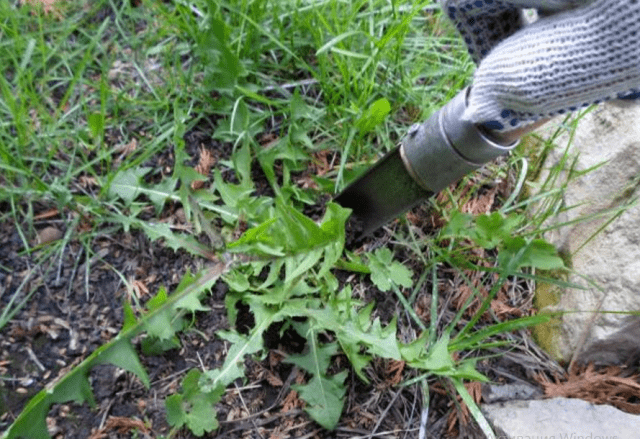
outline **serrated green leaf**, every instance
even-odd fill
[[[426,339],[424,336],[407,345],[401,345],[400,350],[403,358],[409,366],[419,369],[428,371],[437,374],[445,375],[455,370],[455,364],[452,359],[448,349],[449,337],[443,336],[436,341],[433,346],[431,346],[427,352],[424,346]]]
[[[472,381],[488,382],[489,380],[486,376],[479,372],[477,370],[475,366],[478,359],[471,359],[460,362],[456,367],[456,371],[449,376]]]
[[[206,398],[197,398],[191,402],[191,410],[187,414],[187,421],[186,423],[189,429],[197,436],[201,436],[218,428],[218,421],[216,416],[217,414],[211,402]]]
[[[315,249],[307,253],[288,258],[285,261],[285,283],[289,283],[304,273],[310,270],[323,256],[323,249]]]
[[[469,214],[463,213],[456,210],[451,213],[451,216],[447,224],[442,230],[440,234],[440,238],[465,237],[472,238],[473,222],[473,217]]]
[[[202,292],[196,291],[191,294],[187,294],[176,302],[175,309],[182,309],[193,312],[210,310],[210,308],[201,304],[200,298]],[[178,294],[194,282],[194,276],[188,271],[187,271],[178,285],[174,294]]]
[[[161,182],[150,187],[141,189],[141,192],[148,196],[150,200],[155,207],[156,213],[161,212],[166,201],[172,198],[176,195],[175,189],[178,181],[178,179],[174,177],[163,178]]]
[[[559,257],[555,246],[541,239],[536,239],[531,242],[528,245],[524,255],[523,254],[522,266],[527,266],[543,270],[551,270],[565,268],[563,260]]]
[[[306,385],[292,385],[292,388],[298,392],[300,396],[307,404],[305,411],[319,424],[325,429],[332,430],[337,426],[344,406],[344,396],[346,392],[346,388],[344,382],[348,374],[346,370],[330,377],[314,375]]]
[[[332,236],[324,232],[322,228],[313,221],[279,198],[276,202],[276,213],[282,228],[272,231],[280,236],[279,238],[285,240],[288,253],[295,253],[328,244]]]
[[[167,301],[167,294],[165,288],[161,287],[156,295],[150,299],[147,303],[148,310],[154,314],[145,323],[145,328],[148,336],[156,337],[162,340],[169,340],[174,336],[176,329],[172,321],[173,313],[171,307],[165,307],[165,309],[160,309]]]
[[[202,311],[208,311],[212,308],[202,305],[201,301],[197,295],[188,295],[181,299],[176,303],[176,308],[185,310],[193,312]]]
[[[192,236],[182,233],[177,233],[172,230],[170,225],[165,223],[149,223],[145,221],[137,221],[136,225],[143,230],[150,240],[154,241],[158,239],[164,239],[164,243],[170,248],[175,251],[182,250],[186,250],[195,255],[205,257],[211,260],[212,256],[211,251],[200,243]]]
[[[148,168],[130,168],[123,171],[118,171],[113,178],[108,189],[108,196],[112,198],[120,197],[125,203],[125,205],[130,205],[141,192],[139,191],[143,185],[142,178],[152,169]]]
[[[159,290],[153,297],[149,299],[146,305],[149,310],[152,311],[156,310],[166,303],[168,298],[167,292],[165,286],[160,286]]]
[[[186,423],[186,414],[183,408],[183,396],[179,394],[175,394],[170,396],[165,399],[165,407],[167,419],[168,424],[173,427],[180,428]]]
[[[96,403],[93,394],[88,378],[88,373],[92,364],[83,362],[77,370],[70,374],[53,389],[50,394],[52,403],[60,403],[72,401],[78,403],[88,402],[90,406],[95,407]]]
[[[356,122],[356,126],[361,134],[365,134],[373,130],[377,125],[381,123],[390,112],[391,109],[389,101],[385,98],[381,98],[372,103],[363,114]]]
[[[277,222],[278,218],[270,218],[259,225],[248,230],[237,240],[227,245],[227,250],[231,252],[255,252],[256,247],[265,254],[276,256],[283,256],[284,245],[275,241],[270,232],[272,228]]]
[[[306,103],[300,93],[299,89],[296,88],[293,95],[289,101],[290,109],[290,113],[292,120],[297,121],[303,119],[312,120],[316,120],[319,114],[320,114],[320,110]]]
[[[285,362],[294,364],[306,371],[314,375],[325,374],[331,361],[331,357],[338,353],[338,345],[335,343],[320,345],[319,346],[315,340],[309,344],[309,350],[306,354],[294,355],[290,355],[285,361]]]
[[[4,432],[2,439],[32,438],[33,439],[51,439],[47,429],[46,419],[50,407],[53,402],[51,396],[46,390],[42,390],[35,395],[24,408],[17,419],[11,425],[8,430]]]
[[[253,186],[251,175],[251,166],[252,162],[251,151],[249,143],[245,143],[239,148],[235,150],[232,156],[233,168],[240,182]],[[246,118],[249,119],[247,106],[243,101],[238,109],[242,108],[247,114]],[[236,117],[238,117],[238,112],[236,112]]]
[[[401,344],[400,347],[401,355],[403,360],[410,364],[417,362],[426,355],[427,349],[427,345],[429,338],[429,334],[425,331],[421,336],[407,344]]]
[[[146,335],[141,341],[141,348],[142,352],[146,355],[158,356],[170,350],[180,348],[181,344],[177,336],[174,336],[167,339],[161,339],[155,336]]]
[[[474,241],[479,245],[487,249],[494,248],[511,237],[514,229],[521,220],[518,215],[512,215],[504,217],[500,212],[496,211],[489,214],[484,214],[477,217],[474,233]]]
[[[231,271],[224,276],[224,282],[228,285],[230,289],[236,292],[244,292],[250,289],[251,285],[249,281],[248,275],[240,271],[240,269],[236,269]]]
[[[387,358],[396,360],[400,360],[401,356],[396,331],[396,317],[383,329],[379,319],[375,319],[369,331],[360,333],[360,341],[367,346],[368,350],[371,354],[376,355],[383,358]]]
[[[136,323],[136,318],[130,303],[125,300],[123,304],[123,312],[124,316],[123,320],[124,320],[122,331],[125,332],[135,327]]]
[[[267,220],[258,226],[248,230],[235,242],[228,245],[227,250],[237,252],[239,251],[277,256],[290,255],[314,249],[316,247],[329,242],[331,237],[322,230],[317,224],[290,206],[286,205],[282,200],[278,200],[276,207],[276,216]]]
[[[351,213],[350,209],[346,209],[335,203],[331,202],[326,204],[326,210],[320,226],[323,231],[333,238],[329,245],[325,247],[323,262],[318,272],[318,276],[323,276],[331,270],[343,254],[345,242],[345,225]]]
[[[52,388],[42,390],[31,399],[14,422],[1,438],[6,439],[20,438],[50,439],[46,423],[46,417],[52,404],[73,401],[79,403],[87,402],[93,407],[95,402],[89,381],[87,377],[91,363],[95,357],[91,356],[84,361],[56,383]]]
[[[516,237],[506,240],[498,256],[499,265],[508,271],[514,271],[522,267],[532,267],[547,270],[564,268],[564,263],[558,255],[556,248],[551,244],[543,240],[537,239],[530,242],[521,237]]]
[[[315,330],[310,325],[305,325],[297,330],[307,334],[307,350],[306,354],[288,356],[285,362],[294,364],[312,375],[311,381],[304,385],[296,385],[291,387],[299,392],[300,396],[307,404],[306,410],[314,420],[327,429],[332,429],[336,426],[341,414],[344,401],[343,397],[346,390],[343,383],[347,375],[347,370],[330,377],[326,375],[331,359],[338,351],[338,343],[331,343],[322,345],[318,343]]]
[[[191,236],[183,233],[175,233],[167,223],[151,223],[123,215],[116,214],[112,214],[111,218],[114,222],[118,222],[127,231],[131,227],[142,230],[150,240],[154,241],[160,239],[164,239],[164,243],[170,248],[174,250],[186,250],[195,255],[210,259],[214,259],[213,253],[205,246],[200,243]]]
[[[151,385],[147,374],[129,340],[122,338],[121,338],[113,343],[98,356],[92,365],[103,364],[111,364],[121,368],[130,372],[137,376],[140,380],[147,388]]]
[[[343,352],[347,357],[351,366],[358,376],[364,383],[369,384],[370,381],[363,371],[369,364],[373,356],[361,353],[361,348],[360,344],[351,340],[340,340],[340,345]]]
[[[263,333],[274,320],[278,316],[272,312],[268,319],[265,315],[256,316],[256,325],[248,336],[242,335],[234,331],[219,331],[218,335],[222,338],[232,343],[228,351],[227,356],[221,368],[207,371],[202,375],[199,381],[199,385],[202,390],[206,392],[213,391],[220,387],[225,387],[235,380],[244,376],[244,362],[245,356],[254,354],[263,349]]]
[[[240,60],[227,45],[227,26],[225,22],[212,16],[211,15],[208,29],[201,34],[198,39],[197,51],[204,70],[204,83],[208,90],[231,90],[236,83],[238,78],[244,70],[243,69]]]
[[[168,423],[174,427],[179,428],[185,425],[197,436],[201,436],[218,428],[218,423],[214,406],[224,392],[224,388],[216,388],[214,391],[206,392],[199,387],[199,383],[202,373],[196,369],[191,369],[184,378],[182,384],[182,391],[180,394],[172,395],[165,400],[165,405]]]
[[[393,260],[393,255],[390,249],[385,247],[377,250],[373,253],[367,255],[368,261],[368,265],[371,271],[371,281],[382,291],[389,291],[394,284],[400,286],[407,287],[411,287],[412,283],[412,271],[399,262]]]

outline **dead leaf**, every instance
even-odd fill
[[[298,394],[295,390],[291,390],[283,400],[282,403],[282,412],[287,412],[295,409],[304,407],[304,402],[299,398]]]
[[[271,433],[269,437],[269,439],[287,439],[291,437],[285,430],[285,426],[279,425],[281,426],[276,426]]]
[[[518,309],[519,308],[512,307],[499,300],[492,300],[490,306],[498,318],[501,319],[511,316],[517,317],[521,317],[523,314],[522,310]]]
[[[475,215],[485,214],[490,212],[495,200],[495,196],[498,188],[492,188],[485,193],[476,197],[472,198],[464,204],[461,208],[461,212],[465,213],[469,213]]]
[[[82,175],[78,177],[78,179],[80,186],[86,189],[89,188],[96,188],[98,187],[98,183],[96,178],[92,176]]]
[[[554,383],[545,376],[539,375],[535,379],[543,386],[545,397],[563,397],[576,398],[597,404],[606,404],[614,406],[626,412],[634,414],[640,414],[640,374],[635,374],[626,377],[622,376],[624,370],[620,367],[614,366],[609,366],[596,370],[594,364],[590,364],[585,367],[577,367],[564,377],[554,379]]]
[[[411,211],[410,211],[406,213],[406,217],[409,222],[415,226],[420,227],[422,226],[423,220],[423,219]]]
[[[280,364],[283,358],[284,358],[282,354],[275,352],[273,350],[269,352],[268,357],[269,366],[273,368]]]
[[[143,281],[137,280],[133,279],[135,280],[131,280],[130,284],[131,286],[130,290],[130,294],[135,295],[136,299],[140,299],[145,296],[149,294],[149,290],[145,282]]]
[[[92,433],[89,439],[101,439],[109,437],[108,432],[114,430],[115,430],[120,434],[126,434],[130,432],[135,432],[144,434],[148,434],[150,431],[143,421],[126,417],[112,416],[107,419],[107,420],[103,428]]]
[[[202,175],[207,176],[209,175],[211,167],[215,165],[216,161],[211,152],[202,146],[200,150],[200,155],[198,164],[194,167],[195,171]],[[191,183],[191,187],[194,191],[200,189],[204,187],[205,182],[201,180],[196,180]]]
[[[402,376],[405,366],[405,362],[400,360],[389,360],[387,364],[386,372],[388,376],[387,380],[391,385],[395,385],[399,384],[402,380]]]
[[[57,0],[20,0],[20,5],[28,4],[35,7],[41,7],[43,12],[46,14],[50,13],[57,18],[63,18],[60,9],[60,3],[64,3]]]
[[[282,380],[276,375],[272,372],[267,370],[265,378],[269,384],[275,387],[280,387],[284,384]]]
[[[331,162],[329,159],[329,155],[334,153],[328,150],[321,150],[311,155],[313,159],[311,164],[313,173],[318,176],[324,176],[333,169],[333,162],[334,164],[333,156]]]
[[[490,307],[499,319],[503,319],[510,316],[518,317],[522,317],[524,314],[522,310],[518,308],[513,307],[508,304],[509,299],[505,293],[503,287],[497,294],[494,300],[492,300]]]
[[[279,140],[279,137],[274,133],[265,133],[260,137],[259,141],[260,145],[264,147],[265,148],[269,148]]]
[[[53,226],[49,226],[39,231],[35,241],[35,245],[45,244],[61,239],[63,236],[63,232]]]
[[[42,220],[47,219],[58,216],[60,211],[56,208],[51,208],[39,214],[35,215],[33,219],[36,220]]]
[[[117,152],[120,152],[120,155],[118,159],[119,161],[121,160],[132,153],[136,150],[138,145],[137,143],[137,139],[136,138],[132,138],[128,143],[121,145],[119,145],[116,149]]]
[[[306,175],[300,177],[295,180],[296,184],[303,189],[318,189],[318,185],[317,184],[310,175]]]
[[[470,421],[471,417],[468,407],[462,400],[458,394],[457,399],[459,403],[459,410],[452,411],[449,416],[447,424],[448,424],[447,430],[451,434],[453,434],[458,422],[463,425],[467,425]],[[465,388],[472,398],[475,403],[479,405],[481,398],[481,383],[475,380],[474,382],[464,383]]]

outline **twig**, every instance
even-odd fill
[[[242,404],[242,405],[247,413],[251,413],[243,398],[241,390],[238,388],[237,384],[234,383],[237,391],[237,393]],[[255,419],[250,420],[255,430],[260,437],[264,439],[264,437],[258,428],[258,426],[255,421]]]
[[[38,359],[32,349],[28,346],[26,346],[25,349],[27,353],[30,358],[42,372],[46,371],[46,369]]]
[[[429,412],[430,401],[429,388],[427,383],[425,379],[422,386],[423,396],[423,408],[421,414],[419,430],[419,434],[418,439],[426,439],[428,418]]]
[[[264,91],[269,91],[281,89],[292,88],[300,86],[308,85],[312,85],[318,83],[318,79],[304,79],[306,80],[294,81],[296,82],[282,84],[271,86],[267,86],[262,89]]]
[[[400,393],[400,391],[399,391],[397,392],[396,392],[391,400],[384,410],[382,414],[380,415],[378,420],[372,431],[367,438],[371,438],[375,435],[377,430],[389,411],[393,404],[394,404]]]

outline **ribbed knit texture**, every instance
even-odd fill
[[[509,130],[542,118],[564,113],[608,99],[640,94],[640,0],[596,0],[592,2],[552,0],[532,1],[520,0],[505,2],[493,0],[448,0],[443,6],[468,44],[470,53],[479,64],[475,74],[465,118],[474,122],[484,124],[494,129]],[[546,16],[527,26],[521,26],[518,7],[539,7],[546,12],[563,11]]]

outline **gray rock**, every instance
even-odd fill
[[[592,313],[593,310],[612,311],[640,311],[640,205],[632,203],[637,197],[640,184],[640,106],[604,104],[583,116],[572,139],[567,134],[556,142],[558,147],[551,151],[545,163],[545,168],[549,169],[562,161],[569,142],[568,156],[576,159],[572,172],[590,171],[570,181],[563,195],[564,210],[547,226],[564,225],[546,234],[546,238],[568,255],[575,274],[570,276],[569,281],[581,285],[585,289],[565,289],[553,309],[579,312],[565,314],[560,325],[545,333],[542,345],[558,358],[569,361],[576,350],[580,350],[579,361],[605,364],[620,363],[637,357],[640,352],[640,317],[621,314]],[[543,173],[540,182],[549,174]]]
[[[541,390],[537,387],[531,384],[522,382],[524,383],[500,384],[486,383],[482,385],[482,400],[488,403],[493,403],[505,401],[531,399],[542,396]]]
[[[489,422],[493,426],[498,439],[636,439],[640,438],[640,416],[628,414],[608,405],[595,405],[579,399],[558,398],[543,400],[517,401],[482,405],[482,410]]]

